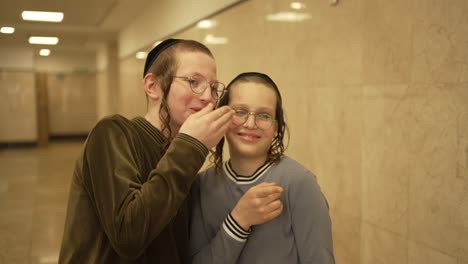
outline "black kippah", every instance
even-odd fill
[[[227,86],[228,92],[230,87],[234,82],[243,77],[250,76],[256,76],[261,78],[273,86],[273,88],[276,92],[278,96],[278,98],[281,102],[281,95],[279,91],[279,89],[274,81],[266,74],[258,72],[244,72],[235,77]]]
[[[181,39],[166,39],[153,48],[148,54],[146,60],[144,68],[143,78],[146,75],[149,69],[159,55],[166,49],[176,43],[182,41]]]

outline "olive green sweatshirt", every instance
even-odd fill
[[[208,149],[196,139],[184,134],[177,134],[164,154],[162,150],[165,140],[161,132],[141,117],[130,120],[118,115],[102,119],[87,137],[82,154],[77,160],[71,184],[64,234],[60,254],[59,263],[186,263],[188,258],[189,214],[188,209],[190,188],[208,153]]]

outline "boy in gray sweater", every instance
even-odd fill
[[[215,166],[201,173],[192,187],[191,247],[192,263],[306,263],[323,264],[334,263],[331,223],[327,204],[314,175],[299,163],[283,155],[284,149],[283,138],[286,130],[280,93],[275,83],[265,74],[253,72],[239,74],[228,86],[227,93],[220,99],[219,106],[228,105],[235,111],[232,123],[225,136],[229,145],[230,160],[223,162],[223,151],[224,139],[217,145],[215,155]],[[271,194],[273,189],[278,190]]]

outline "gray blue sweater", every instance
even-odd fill
[[[217,175],[213,167],[201,173],[199,177],[192,186],[192,208],[190,246],[190,250],[192,257],[192,263],[266,263],[270,264],[279,263],[304,263],[325,264],[334,263],[331,223],[327,204],[314,175],[300,164],[285,155],[279,162],[262,165],[252,176],[245,176],[237,175],[228,162],[224,163],[221,175]],[[284,206],[282,214],[271,221],[261,225],[254,226],[248,231],[242,229],[230,215],[237,202],[247,190],[262,182],[274,182],[283,187],[284,191],[280,199]]]

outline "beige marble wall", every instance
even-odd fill
[[[266,15],[290,10],[288,0],[251,0],[238,5],[214,17],[219,24],[213,29],[190,28],[174,37],[203,40],[206,34],[228,37],[228,45],[209,45],[218,61],[218,78],[227,84],[239,72],[255,70],[268,73],[277,83],[282,91],[291,134],[288,154],[303,163],[315,173],[329,202],[333,223],[335,252],[337,263],[357,264],[400,263],[406,264],[445,263],[468,264],[468,15],[468,2],[464,0],[397,0],[393,1],[373,0],[340,0],[336,6],[329,5],[329,1],[303,1],[311,18],[304,21],[291,23],[266,21]],[[141,84],[142,63],[130,58],[121,62],[122,73],[120,83],[125,91],[120,96],[120,110],[132,115],[145,110],[140,106],[144,99]]]
[[[119,65],[117,55],[117,42],[111,42],[100,45],[96,57],[97,70],[96,75],[96,112],[97,120],[116,113],[117,109],[117,101],[119,97],[120,90],[119,89]]]
[[[111,86],[110,88],[109,83],[108,72],[105,70],[101,71],[96,72],[96,88],[97,86],[96,93],[97,100],[96,109],[96,113],[97,119],[100,119],[110,114],[111,110],[110,98],[111,96]]]
[[[107,70],[100,71],[96,73],[96,119],[98,120],[111,115],[117,113],[117,101],[119,98],[120,91],[118,85],[118,76],[117,78],[118,72],[114,73],[106,69]]]
[[[52,135],[68,135],[87,134],[92,128],[97,121],[96,112],[96,74],[92,73],[50,73],[48,76],[48,90],[49,112],[49,133]]]
[[[48,130],[51,135],[68,135],[87,134],[94,125],[97,120],[96,99],[96,73],[47,73],[48,115]],[[0,72],[0,121],[2,124],[0,131],[0,142],[4,143],[27,142],[37,142],[38,136],[37,109],[37,103],[35,77],[35,73],[31,71],[21,71],[5,70]]]
[[[4,143],[19,142],[35,142],[37,139],[37,122],[36,118],[37,112],[35,82],[34,73],[30,71],[22,71],[0,70],[0,121],[1,125],[0,132],[0,142]]]
[[[117,104],[118,113],[130,118],[138,116],[144,115],[146,110],[146,100],[145,93],[143,87],[143,76],[144,60],[139,60],[132,56],[124,61],[120,64],[119,87],[119,99]]]

